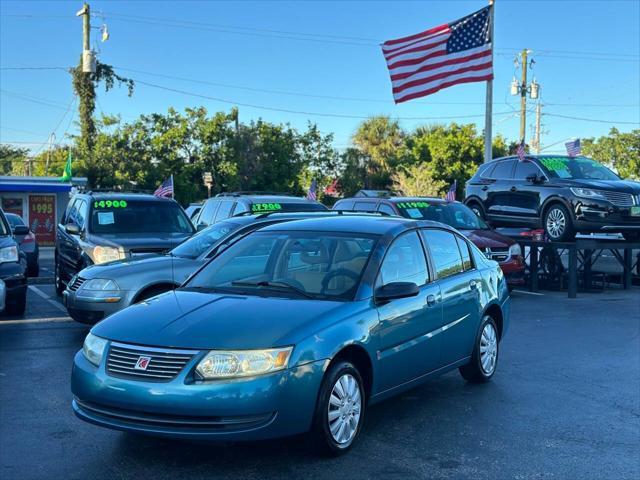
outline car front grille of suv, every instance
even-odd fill
[[[620,207],[629,207],[634,206],[637,202],[633,195],[627,193],[619,192],[605,191],[601,191],[602,195],[612,204]]]

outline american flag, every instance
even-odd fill
[[[317,182],[314,178],[312,181],[308,190],[306,198],[310,200],[316,201],[317,197],[316,193],[317,187]]]
[[[391,77],[394,102],[399,103],[432,94],[440,90],[457,84],[483,81],[493,79],[493,64],[491,31],[490,27],[492,6],[488,6],[470,15],[448,24],[444,24],[417,34],[384,42],[382,48]]]
[[[526,154],[524,142],[522,142],[518,145],[516,153],[520,161],[524,161],[525,159]]]
[[[161,197],[166,197],[173,196],[174,192],[173,183],[173,174],[168,179],[163,182],[154,192],[154,196]]]
[[[578,139],[568,142],[565,143],[565,144],[568,156],[573,157],[578,156],[581,152],[581,148],[580,139]]]
[[[455,202],[456,200],[457,180],[454,180],[454,181],[449,188],[445,196],[445,200],[448,202]]]

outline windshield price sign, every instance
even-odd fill
[[[251,211],[254,212],[265,212],[278,211],[282,209],[282,208],[281,204],[277,203],[255,203],[251,205]]]
[[[397,204],[398,208],[404,209],[417,208],[427,208],[431,205],[429,203],[422,201],[419,201],[415,202],[400,202]]]
[[[124,200],[102,200],[100,201],[95,201],[94,204],[94,208],[126,208],[128,203]]]

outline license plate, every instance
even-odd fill
[[[631,212],[630,212],[632,216],[640,216],[640,206],[634,206],[632,207],[631,208]]]

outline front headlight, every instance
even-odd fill
[[[89,291],[112,291],[119,290],[119,286],[117,284],[114,280],[97,278],[88,280],[81,286],[80,290]]]
[[[89,333],[85,339],[83,346],[83,353],[87,360],[96,366],[99,366],[105,349],[107,344],[107,340]]]
[[[571,192],[578,197],[584,198],[595,199],[601,199],[606,200],[603,194],[597,190],[582,188],[570,188]]]
[[[509,247],[509,252],[510,256],[514,257],[517,256],[521,256],[522,254],[521,248],[519,244],[514,244]]]
[[[118,260],[125,257],[121,254],[119,249],[114,247],[97,246],[93,248],[92,255],[92,259],[95,264],[100,264]]]
[[[15,246],[8,246],[10,247],[0,248],[0,263],[5,262],[18,262],[19,257],[18,256],[18,248]]]
[[[229,351],[210,351],[198,365],[196,370],[202,378],[207,380],[214,379],[222,379],[260,375],[286,369],[293,347],[259,350]]]

